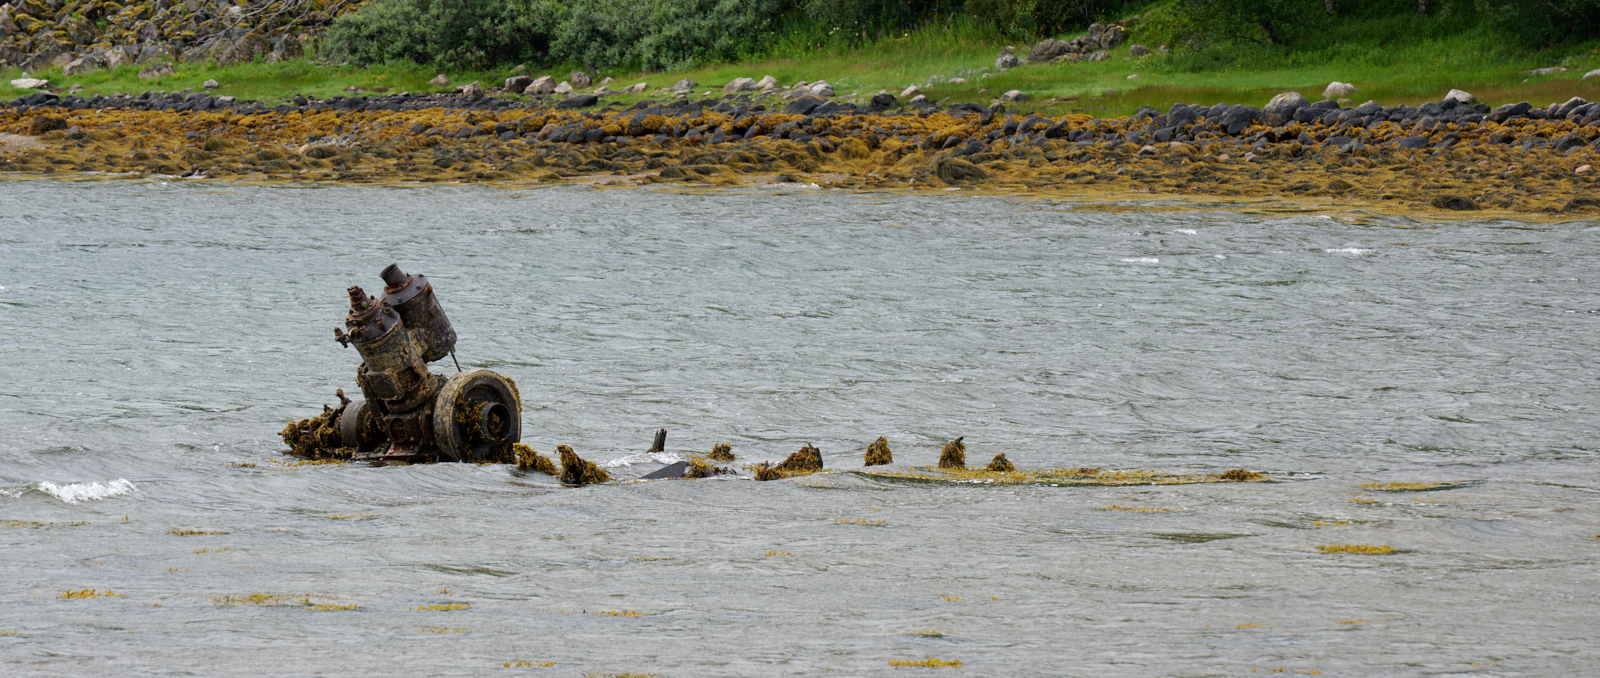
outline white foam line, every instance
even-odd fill
[[[654,463],[669,464],[685,460],[681,456],[675,453],[661,452],[657,453],[641,453],[623,457],[598,464],[598,466],[605,468],[613,468],[626,467],[641,463]]]
[[[136,486],[128,480],[119,478],[113,481],[72,483],[61,485],[46,481],[38,483],[37,489],[67,503],[74,504],[84,501],[98,500],[130,493],[136,491]]]

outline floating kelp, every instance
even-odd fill
[[[721,475],[730,475],[735,474],[733,470],[712,465],[701,459],[697,458],[689,459],[689,464],[682,477],[685,478],[706,478]]]
[[[965,469],[965,447],[963,442],[964,436],[947,443],[942,449],[938,463],[938,467],[942,469]]]
[[[1246,469],[1241,468],[1231,470],[1218,474],[1213,474],[1217,479],[1227,481],[1250,481],[1259,480],[1265,478],[1263,474],[1252,472]]]
[[[730,462],[735,460],[736,458],[731,449],[731,445],[724,443],[715,444],[707,459],[714,461]]]
[[[548,475],[555,476],[559,473],[552,460],[542,455],[524,443],[513,443],[512,448],[518,469],[524,471],[532,471]]]
[[[559,445],[557,449],[562,463],[562,468],[559,477],[564,483],[576,485],[607,482],[611,480],[608,474],[593,463],[582,459],[576,455],[572,448],[566,445]]]
[[[893,458],[886,437],[879,437],[872,443],[868,447],[865,454],[864,461],[864,466],[871,466],[888,465],[893,463]]]
[[[1364,544],[1338,544],[1320,545],[1315,548],[1318,552],[1326,554],[1349,554],[1372,555],[1391,555],[1398,551],[1391,546],[1387,545],[1376,546],[1362,543]]]
[[[985,470],[995,473],[1014,473],[1016,470],[1014,466],[1006,457],[1004,453],[997,453]]]
[[[763,462],[755,465],[751,468],[755,480],[762,481],[778,480],[784,477],[783,472]]]
[[[1265,476],[1246,481],[1222,478],[1222,474],[1188,473],[1166,473],[1149,470],[1106,471],[1098,468],[1042,469],[1003,471],[985,469],[914,467],[907,469],[882,470],[866,469],[854,473],[876,478],[955,483],[1015,485],[1078,486],[1166,485],[1230,482],[1263,482],[1267,480]]]
[[[1361,489],[1371,491],[1394,492],[1411,492],[1453,489],[1460,486],[1459,484],[1440,482],[1390,482],[1388,483],[1368,483],[1360,485]]]

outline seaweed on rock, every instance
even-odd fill
[[[582,459],[568,445],[559,445],[557,449],[562,463],[560,478],[565,484],[580,485],[607,482],[611,480],[608,474],[593,463]]]
[[[1013,473],[1017,470],[1012,463],[1007,459],[1004,453],[997,453],[985,470],[996,473]]]
[[[524,443],[513,443],[512,448],[518,469],[524,471],[533,471],[553,476],[557,476],[559,472],[551,459],[542,455]]]
[[[942,449],[938,463],[938,467],[942,469],[965,469],[965,447],[963,442],[964,436],[948,442]]]
[[[707,458],[713,461],[721,461],[726,462],[737,459],[731,450],[731,445],[726,443],[719,443],[714,446]]]
[[[802,447],[796,452],[792,454],[775,468],[780,471],[787,473],[805,473],[821,471],[824,466],[822,458],[818,449],[808,444]]]
[[[864,461],[864,466],[871,466],[888,465],[893,463],[893,457],[886,438],[881,436],[868,446],[865,454]]]

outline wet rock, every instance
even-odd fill
[[[553,461],[537,452],[527,445],[520,443],[513,443],[512,450],[518,469],[524,471],[531,471],[553,476],[558,475],[558,471]]]
[[[1323,93],[1324,99],[1329,100],[1335,100],[1347,97],[1357,91],[1353,84],[1336,81],[1332,81],[1325,89]]]
[[[556,81],[550,76],[542,76],[533,80],[523,91],[524,94],[531,95],[549,95],[554,93],[557,85]]]
[[[965,469],[965,447],[963,442],[964,436],[948,442],[942,449],[938,463],[938,468]]]
[[[727,462],[734,461],[736,457],[732,452],[731,445],[724,443],[719,443],[714,446],[707,458],[714,461],[720,461]]]
[[[803,446],[796,452],[790,455],[781,463],[774,468],[781,472],[812,472],[819,471],[824,468],[820,450],[808,444]]]
[[[1453,195],[1441,195],[1431,199],[1430,204],[1435,208],[1461,211],[1468,210],[1480,210],[1481,206],[1476,202],[1470,198]]]
[[[531,76],[523,75],[515,75],[505,79],[503,87],[504,91],[515,94],[523,94],[534,81]]]
[[[1008,461],[1004,453],[997,453],[986,468],[987,471],[1001,473],[1014,473],[1016,470],[1012,463]]]
[[[864,459],[864,466],[888,465],[893,463],[892,454],[885,437],[879,437],[867,447]]]
[[[1153,53],[1146,47],[1144,45],[1135,43],[1129,46],[1129,55],[1136,58],[1141,57],[1148,56]]]
[[[575,71],[570,73],[568,81],[574,89],[579,89],[588,87],[592,84],[592,79],[588,73],[584,71]]]
[[[873,110],[882,111],[898,107],[899,103],[894,95],[886,92],[880,92],[873,95],[869,101],[869,107]]]
[[[575,485],[580,485],[606,482],[610,481],[609,475],[604,471],[591,462],[581,459],[568,445],[559,445],[557,449],[561,460],[562,467],[559,476],[564,483]]]
[[[439,74],[429,81],[430,85],[437,88],[442,88],[449,87],[451,83],[450,79],[446,76],[442,74]]]
[[[739,77],[725,85],[723,89],[724,93],[735,93],[747,91],[755,91],[757,87],[754,79],[746,77]]]
[[[808,115],[815,109],[825,103],[823,99],[810,95],[806,95],[800,97],[789,103],[785,110],[785,114],[798,115]]]
[[[170,63],[159,63],[140,70],[138,76],[141,81],[149,81],[175,75],[175,69]]]
[[[1026,101],[1030,98],[1026,94],[1019,90],[1009,90],[1001,95],[999,99],[1003,103],[1022,102]]]
[[[1283,92],[1272,98],[1262,110],[1267,124],[1275,127],[1284,125],[1293,118],[1299,110],[1310,106],[1310,102],[1303,96],[1297,92]]]

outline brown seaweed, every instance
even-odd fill
[[[888,465],[893,463],[893,457],[886,438],[881,436],[872,443],[867,448],[864,459],[864,465],[869,466]]]
[[[731,449],[731,445],[726,443],[715,444],[707,459],[714,461],[730,462],[735,460],[736,458]]]
[[[998,473],[1013,473],[1017,470],[1012,463],[1007,459],[1004,453],[997,453],[985,470]]]
[[[524,471],[533,471],[556,477],[559,473],[553,461],[534,450],[526,444],[514,443],[512,447],[518,469]]]
[[[562,463],[560,478],[565,484],[580,485],[607,482],[611,480],[608,474],[593,463],[582,459],[568,445],[559,445],[557,449]]]
[[[965,447],[963,442],[964,436],[948,442],[942,449],[938,463],[938,467],[942,469],[965,469]]]

